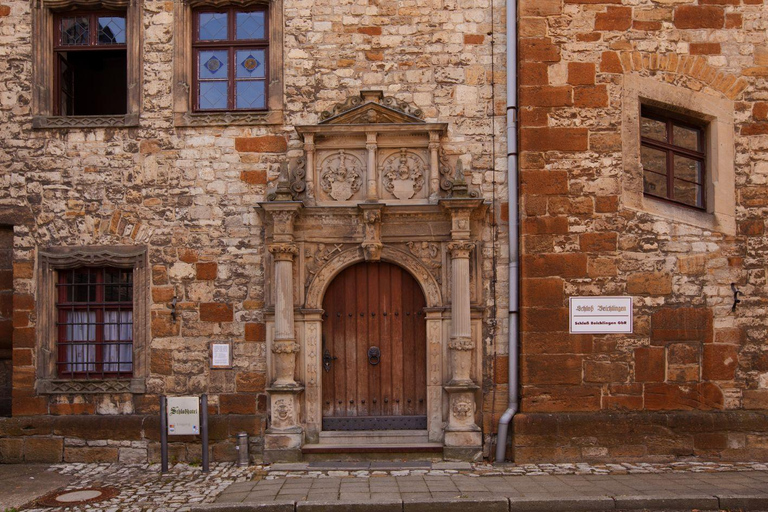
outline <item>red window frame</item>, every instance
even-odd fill
[[[201,8],[193,10],[193,35],[192,39],[193,59],[193,78],[192,82],[193,110],[197,112],[248,111],[268,111],[269,99],[269,75],[270,71],[269,60],[269,9],[265,6],[258,6],[247,8],[233,6],[228,8]],[[265,55],[264,70],[264,108],[236,108],[235,88],[236,84],[236,50],[263,50]],[[202,110],[200,103],[199,55],[201,51],[228,51],[228,72],[227,81],[228,87],[227,108],[217,109],[207,108]],[[264,12],[264,39],[235,39],[236,21],[236,13]],[[227,13],[227,38],[223,40],[200,40],[200,16],[204,13]]]
[[[54,18],[54,59],[55,63],[54,84],[54,115],[71,115],[71,112],[62,112],[62,68],[63,54],[68,52],[95,51],[110,51],[121,50],[126,52],[126,63],[127,61],[127,43],[103,44],[98,41],[99,30],[98,17],[122,17],[125,21],[127,32],[127,13],[123,11],[101,11],[75,11],[57,14]],[[81,45],[68,45],[62,44],[62,21],[66,18],[89,18],[89,40],[87,44]],[[69,105],[74,104],[70,100]]]
[[[57,376],[65,378],[98,379],[111,378],[130,378],[133,374],[133,340],[105,340],[105,325],[114,325],[105,323],[105,312],[118,312],[118,332],[122,325],[120,315],[125,312],[133,312],[133,279],[132,270],[109,267],[79,267],[79,268],[59,270],[56,287],[57,331]],[[93,327],[94,339],[74,342],[67,339],[67,327],[71,325],[85,325],[89,333]],[[68,349],[82,345],[86,351],[93,350],[94,355],[93,360],[79,361],[68,360]],[[68,313],[77,311],[89,313],[93,312],[95,319],[94,323],[68,322]],[[119,287],[125,287],[131,300],[107,300],[105,291],[107,286],[118,287],[118,296],[122,295]],[[131,349],[131,361],[122,361],[119,356],[121,346],[130,344]],[[85,287],[89,300],[84,301],[69,300],[75,297],[76,287]],[[105,346],[117,348],[118,360],[105,361]],[[107,283],[105,277],[108,272],[126,276],[126,281]],[[75,282],[74,276],[79,273],[88,275],[85,283]],[[104,370],[107,365],[116,366],[116,369]],[[133,315],[131,315],[131,325],[133,330]]]
[[[666,129],[666,140],[664,141],[641,136],[641,148],[645,146],[655,150],[665,152],[666,156],[665,166],[666,170],[667,195],[653,194],[644,190],[644,194],[655,198],[669,201],[684,206],[705,211],[707,202],[706,191],[706,155],[705,146],[706,140],[704,128],[700,125],[693,124],[654,110],[642,108],[640,123],[645,118],[665,123]],[[677,178],[681,180],[701,186],[701,201],[694,204],[681,201],[675,197],[674,183],[675,179],[674,170],[674,158],[677,155],[699,162],[702,170],[700,183]],[[685,147],[674,144],[674,126],[680,127],[697,132],[697,144],[701,151],[695,151]],[[654,172],[643,168],[643,181],[645,185],[645,172]]]

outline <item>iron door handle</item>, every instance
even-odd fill
[[[326,348],[323,352],[322,362],[324,371],[326,372],[330,372],[332,362],[338,358],[336,357],[332,357],[328,349]]]
[[[371,346],[368,351],[368,360],[370,364],[374,366],[379,364],[381,356],[380,349],[375,346]]]

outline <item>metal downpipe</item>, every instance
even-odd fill
[[[519,352],[518,348],[519,302],[519,269],[518,182],[517,100],[517,0],[507,0],[506,13],[507,124],[508,198],[509,226],[509,288],[508,391],[508,407],[501,417],[498,426],[496,454],[496,461],[501,463],[505,460],[507,437],[512,419],[518,410],[518,366]]]

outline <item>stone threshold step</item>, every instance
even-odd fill
[[[391,444],[371,444],[359,445],[322,443],[324,444],[307,444],[302,447],[302,453],[308,454],[357,453],[442,453],[444,446],[440,443],[413,443]]]

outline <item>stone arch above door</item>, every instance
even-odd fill
[[[365,260],[363,249],[359,248],[349,249],[337,255],[328,261],[317,273],[309,285],[307,292],[305,306],[308,309],[322,310],[322,303],[325,292],[332,281],[341,271],[350,266]],[[396,264],[404,268],[414,277],[421,287],[426,299],[427,307],[442,307],[443,303],[440,287],[434,277],[421,261],[413,256],[394,248],[385,245],[382,249],[381,260]]]

